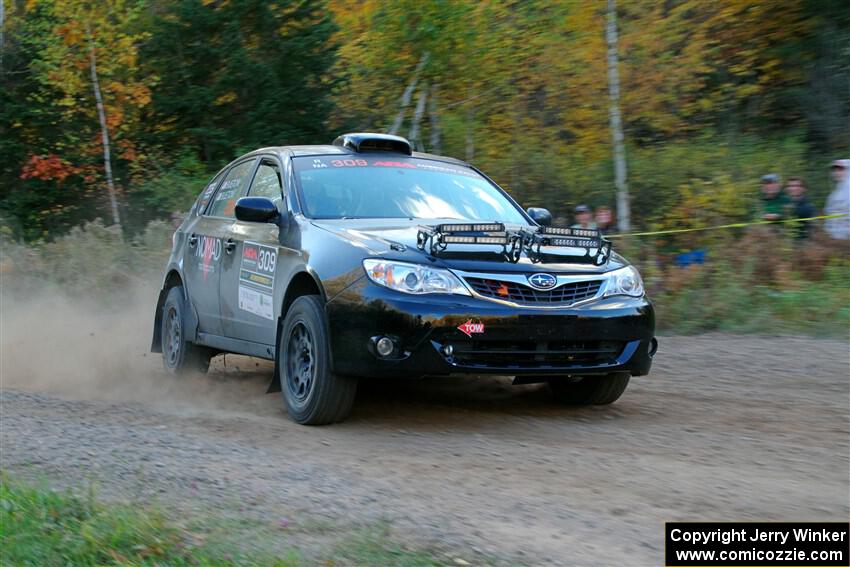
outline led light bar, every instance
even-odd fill
[[[549,239],[548,245],[553,246],[587,248],[597,248],[601,246],[601,242],[597,239],[575,238],[556,238],[558,237]]]
[[[476,237],[476,243],[483,244],[508,244],[508,239],[507,235],[498,236],[494,236],[484,236]]]
[[[457,244],[487,244],[504,245],[508,244],[508,238],[506,234],[499,236],[470,236],[448,235],[443,235],[439,241],[446,244],[454,243]]]
[[[542,234],[551,235],[586,238],[599,238],[600,234],[597,229],[565,228],[551,227],[543,227]]]
[[[438,232],[446,233],[465,232],[504,232],[506,227],[501,223],[469,223],[467,224],[442,224],[438,226]]]

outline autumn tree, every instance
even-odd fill
[[[83,172],[87,181],[103,178],[107,187],[112,221],[121,226],[116,185],[113,173],[113,158],[132,160],[137,150],[131,135],[137,128],[140,111],[150,100],[149,77],[139,78],[136,47],[145,34],[134,29],[140,7],[137,3],[115,0],[94,3],[83,0],[65,0],[46,2],[35,0],[27,4],[26,11],[44,13],[50,21],[54,41],[45,41],[36,52],[30,70],[40,86],[39,91],[30,94],[29,99],[34,102],[46,91],[58,93],[60,97],[54,102],[64,123],[80,123],[81,129],[62,132],[58,158],[77,172]],[[36,167],[23,173],[34,177],[43,176]],[[39,164],[38,157],[28,163]]]

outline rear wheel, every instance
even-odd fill
[[[603,405],[610,404],[617,400],[627,388],[631,376],[627,373],[614,373],[609,375],[599,376],[590,376],[560,377],[549,379],[548,384],[555,398],[560,402],[573,405]]]
[[[206,348],[187,341],[186,336],[186,310],[183,290],[182,286],[177,286],[170,289],[162,309],[161,345],[164,367],[168,372],[178,375],[190,372],[206,372],[209,367],[212,352]]]
[[[282,327],[279,349],[281,359],[279,366],[281,387],[286,408],[291,418],[298,423],[308,425],[321,425],[344,420],[350,413],[356,393],[357,382],[355,378],[339,376],[331,372],[329,340],[323,304],[319,296],[307,295],[297,298],[289,308]]]

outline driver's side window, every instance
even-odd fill
[[[254,196],[270,198],[276,205],[282,201],[282,188],[280,167],[275,161],[266,159],[265,158],[258,168],[248,193],[249,196]]]

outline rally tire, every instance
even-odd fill
[[[280,362],[278,366],[284,404],[289,415],[295,422],[305,425],[322,425],[342,421],[350,414],[356,394],[357,384],[356,378],[336,375],[332,373],[329,336],[323,302],[318,295],[306,295],[296,298],[289,308],[283,323],[279,339]]]
[[[187,325],[187,309],[182,286],[175,286],[170,289],[163,305],[161,317],[161,346],[164,366],[167,372],[176,375],[181,375],[194,372],[204,373],[208,371],[212,352],[208,348],[196,345],[186,340]]]
[[[627,388],[630,378],[629,373],[614,373],[603,376],[563,377],[550,379],[548,383],[554,397],[560,402],[571,405],[606,405],[615,402]]]

